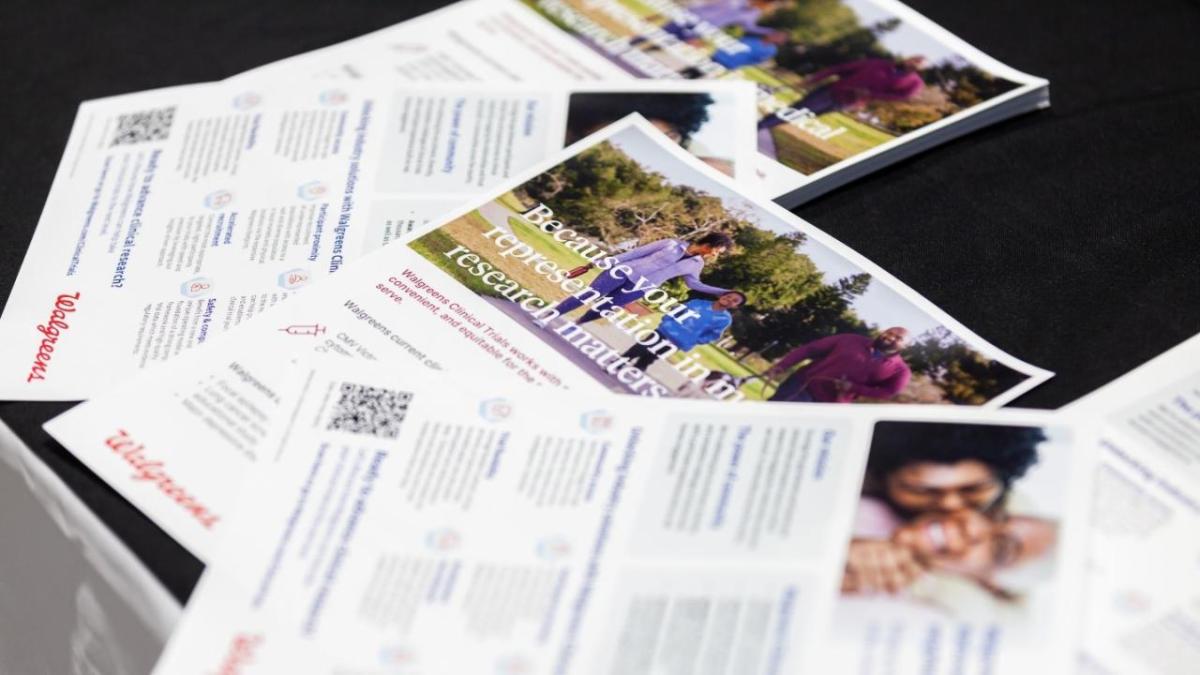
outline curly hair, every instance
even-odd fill
[[[1036,427],[957,423],[880,421],[875,425],[867,467],[867,477],[881,481],[896,470],[913,463],[925,462],[947,464],[968,460],[975,460],[987,465],[1006,488],[1023,475],[1038,461],[1037,446],[1046,440],[1045,432]]]
[[[693,136],[709,119],[708,107],[714,103],[713,97],[704,93],[675,93],[604,92],[573,94],[570,98],[568,117],[567,142],[573,142],[590,133],[593,128],[608,125],[636,111],[649,120],[659,119],[670,125],[680,136],[682,145],[687,146]]]
[[[710,232],[696,239],[693,243],[699,245],[704,245],[716,248],[720,248],[728,250],[734,247],[734,240],[729,235],[722,232]]]

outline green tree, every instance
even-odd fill
[[[922,101],[906,102],[883,101],[870,103],[866,106],[867,110],[875,119],[875,125],[897,134],[901,134],[924,127],[928,124],[935,122],[954,112],[954,107],[947,105],[933,105]]]
[[[861,273],[842,278],[831,284],[823,284],[806,295],[798,302],[784,309],[771,312],[756,312],[752,306],[735,317],[731,332],[740,345],[750,351],[758,352],[770,359],[775,359],[795,347],[829,335],[844,333],[871,334],[871,327],[859,318],[852,307],[853,300],[866,292],[872,280],[869,274]]]
[[[803,45],[812,45],[829,43],[848,33],[860,28],[859,20],[854,11],[840,0],[798,0],[759,19],[759,25],[786,31],[793,42]]]
[[[739,290],[746,294],[748,305],[761,312],[786,309],[823,287],[822,274],[813,261],[798,249],[807,238],[801,231],[778,234],[756,227],[743,227],[733,235],[736,247],[706,267],[704,277],[706,283]]]
[[[711,232],[722,231],[731,234],[748,225],[743,214],[730,208],[719,198],[691,186],[682,185],[673,187],[672,195],[678,206],[672,215],[675,226],[674,236],[683,239],[692,239]]]
[[[972,349],[945,327],[938,327],[923,333],[904,350],[903,357],[913,371],[927,376],[944,391],[947,399],[958,404],[981,405],[1026,379],[1024,375],[982,355]]]
[[[944,61],[924,68],[921,75],[928,85],[938,87],[944,92],[951,103],[958,109],[963,109],[991,99],[1018,87],[1016,83],[1004,79],[982,70],[960,59]]]
[[[720,198],[689,185],[671,185],[660,174],[646,169],[605,141],[527,181],[515,191],[528,207],[541,201],[554,210],[557,218],[573,229],[609,246],[634,238],[643,243],[667,237],[690,240],[709,232],[720,231],[731,233],[750,227],[745,215],[726,206]]]
[[[642,204],[669,199],[671,188],[660,174],[646,170],[634,160],[606,141],[594,146],[524,183],[516,191],[528,206],[542,202],[555,211],[556,217],[573,229],[603,242],[614,242],[628,238],[629,234],[612,207],[616,204],[632,200]]]
[[[899,27],[902,23],[896,18],[889,18],[866,27],[860,27],[845,33],[830,41],[812,44],[793,44],[776,55],[775,60],[778,65],[792,71],[806,76],[825,68],[868,58],[894,58],[893,54],[883,47],[879,40],[880,36]]]

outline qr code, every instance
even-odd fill
[[[176,107],[169,107],[152,110],[120,115],[118,119],[112,145],[124,145],[163,140],[167,139],[174,119]]]
[[[334,407],[332,417],[326,429],[376,436],[380,438],[393,439],[397,437],[412,397],[411,393],[383,388],[350,383],[342,383],[340,389],[340,397]]]

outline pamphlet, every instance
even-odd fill
[[[0,324],[0,399],[84,399],[119,381],[207,343],[365,253],[400,238],[468,198],[510,178],[553,152],[634,111],[644,111],[656,126],[712,166],[730,174],[752,162],[753,93],[745,83],[633,83],[572,88],[383,86],[362,82],[327,85],[311,82],[295,86],[269,85],[248,88],[236,83],[177,87],[83,103],[36,232]]]
[[[467,0],[354,40],[252,70],[233,78],[251,82],[292,77],[340,80],[376,75],[407,81],[575,82],[643,78],[662,80],[727,79],[752,82],[757,88],[759,171],[766,192],[789,208],[869,172],[986,125],[1049,104],[1047,81],[1015,70],[991,58],[898,1],[883,0]]]
[[[1094,498],[1087,584],[1088,593],[1083,656],[1097,673],[1180,675],[1193,671],[1200,656],[1200,645],[1194,637],[1200,632],[1200,585],[1197,567],[1200,553],[1200,342],[1199,335],[1067,407],[1067,411],[1090,414],[1102,421]]]
[[[747,673],[842,672],[836,648],[845,639],[878,643],[870,659],[887,659],[871,673],[986,673],[1065,672],[1072,660],[1090,469],[1083,428],[1041,413],[924,407],[745,404],[734,411],[716,402],[551,396],[518,390],[473,391],[422,369],[392,372],[361,361],[310,361],[286,369],[265,362],[261,383],[277,379],[286,414],[277,416],[266,444],[274,458],[248,475],[236,519],[198,586],[156,673],[395,672],[426,673]],[[858,486],[878,500],[874,516],[896,522],[896,539],[920,552],[922,589],[871,603],[896,607],[850,637],[843,608],[832,609],[837,587],[847,588],[844,549],[863,518]],[[1039,510],[1014,509],[1019,498],[1036,498]],[[942,510],[954,498],[970,502],[953,511]]]
[[[636,400],[671,398],[709,400],[728,405],[757,400],[802,403],[998,406],[1050,376],[996,349],[870,262],[773,203],[758,201],[640,118],[630,118],[605,129],[433,224],[367,256],[221,341],[179,359],[173,366],[130,379],[50,422],[47,428],[66,448],[201,559],[207,559],[214,538],[233,507],[237,480],[266,455],[262,438],[281,409],[279,388],[252,374],[259,359],[285,354],[334,354],[395,367],[421,366],[455,382],[542,388],[588,401],[619,393]]]

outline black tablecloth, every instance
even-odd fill
[[[993,126],[872,175],[800,208],[796,212],[883,266],[994,344],[1032,363],[1057,371],[1057,378],[1017,401],[1023,406],[1058,407],[1103,384],[1200,330],[1200,171],[1196,170],[1200,146],[1200,6],[1193,0],[1075,2],[911,0],[916,9],[1005,63],[1051,79],[1053,108]],[[314,1],[310,0],[85,3],[55,0],[7,3],[0,26],[0,148],[0,199],[6,245],[0,248],[0,296],[7,298],[37,220],[80,100],[218,78],[348,38],[421,14],[441,2]],[[189,594],[203,566],[45,435],[40,425],[68,404],[4,403],[0,416],[49,463],[181,599]]]

